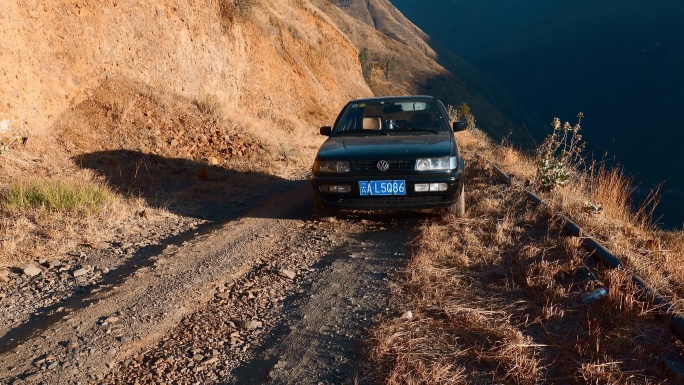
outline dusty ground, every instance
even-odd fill
[[[391,215],[348,214],[333,222],[312,222],[310,187],[303,169],[290,179],[212,167],[216,180],[181,183],[184,173],[172,184],[185,186],[167,197],[145,194],[148,203],[169,201],[168,211],[152,208],[129,219],[109,243],[86,242],[62,259],[45,261],[30,268],[6,270],[1,276],[4,290],[0,310],[4,322],[0,342],[0,383],[226,383],[282,384],[421,383],[552,383],[603,381],[657,383],[680,379],[663,361],[680,362],[681,346],[652,315],[652,311],[634,301],[633,287],[622,294],[623,274],[601,275],[601,282],[610,288],[610,295],[596,304],[582,304],[581,295],[597,283],[581,273],[591,266],[576,240],[561,237],[547,213],[524,201],[522,194],[497,182],[472,135],[458,134],[469,163],[467,217],[458,219],[426,213]],[[173,165],[176,159],[146,158],[149,175]],[[183,205],[184,191],[203,192],[200,207]],[[221,203],[220,192],[231,187],[230,204]],[[195,170],[198,163],[185,161],[181,169]],[[129,166],[138,162],[141,155],[132,152]],[[117,183],[125,187],[129,169]]]
[[[333,223],[311,222],[309,182],[281,182],[280,193],[271,195],[265,202],[252,200],[244,203],[252,208],[239,217],[218,223],[199,219],[176,223],[176,228],[185,230],[177,235],[160,239],[151,238],[146,249],[142,243],[102,245],[100,251],[92,247],[73,259],[39,266],[41,274],[30,278],[20,271],[9,272],[9,283],[16,288],[3,302],[3,315],[12,322],[3,324],[1,382],[6,383],[170,383],[353,383],[359,376],[359,359],[366,328],[371,326],[375,315],[387,310],[389,277],[409,258],[408,242],[412,239],[412,224],[432,217],[359,216],[344,217]],[[137,236],[159,232],[153,228],[142,231],[142,226]]]

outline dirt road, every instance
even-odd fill
[[[110,278],[87,293],[72,296],[53,306],[56,310],[42,317],[35,317],[8,332],[0,342],[0,382],[5,383],[174,383],[353,383],[358,376],[364,329],[372,324],[374,315],[386,310],[390,279],[407,259],[412,225],[419,217],[377,216],[347,217],[334,222],[311,222],[310,185],[302,180],[293,188],[270,199],[239,218],[193,234],[193,238],[160,247],[160,252],[132,267],[133,271],[115,271]]]

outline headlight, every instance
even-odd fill
[[[315,171],[337,173],[342,173],[350,171],[350,165],[348,161],[317,161],[314,166]]]
[[[416,170],[419,171],[444,170],[456,169],[456,157],[441,157],[439,158],[434,158],[416,159]]]

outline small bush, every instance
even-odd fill
[[[460,111],[460,115],[467,123],[467,127],[470,131],[471,130],[475,128],[475,117],[467,103],[465,101],[460,104],[458,108]]]
[[[81,214],[97,212],[107,204],[115,200],[114,196],[106,187],[101,184],[83,182],[79,183],[72,183],[61,181],[30,181],[14,183],[0,191],[0,208],[9,213],[20,213],[35,210]]]
[[[540,190],[545,191],[551,191],[558,187],[564,186],[569,182],[572,175],[577,172],[580,166],[584,163],[583,152],[586,145],[580,133],[582,115],[581,111],[578,115],[578,124],[572,125],[568,122],[561,124],[560,118],[555,118],[551,124],[553,131],[544,141],[537,150],[536,160],[537,162],[537,183]]]
[[[386,80],[390,80],[395,71],[397,65],[397,61],[394,57],[388,56],[383,61],[383,67],[385,75]]]
[[[364,78],[369,80],[371,73],[372,65],[372,61],[369,53],[368,52],[367,48],[362,48],[359,54],[359,60]]]
[[[192,103],[196,106],[201,113],[217,117],[219,116],[222,109],[221,103],[216,96],[212,95],[204,95],[194,99]]]
[[[1,155],[10,150],[14,145],[18,143],[25,144],[27,140],[27,137],[20,135],[12,130],[10,129],[11,123],[8,119],[4,119],[0,121],[0,155]]]
[[[448,105],[447,106],[447,111],[449,115],[450,121],[450,123],[453,123],[457,121],[461,121],[462,117],[461,110],[456,107],[450,104]]]

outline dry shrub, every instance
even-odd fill
[[[219,118],[221,115],[223,109],[219,99],[214,95],[205,94],[201,96],[194,99],[192,103],[198,108],[198,110],[204,114]]]
[[[375,375],[384,379],[385,384],[421,384],[432,383],[461,384],[466,383],[463,374],[465,368],[456,366],[454,362],[464,353],[455,348],[457,341],[449,334],[431,335],[430,331],[436,329],[433,320],[419,318],[411,321],[397,320],[384,326],[378,333],[379,341],[372,353],[373,357],[383,363],[376,370]]]
[[[29,213],[45,213],[49,215],[59,213],[75,215],[91,215],[103,210],[106,205],[112,203],[116,198],[103,183],[80,180],[68,182],[62,179],[58,180],[43,180],[32,179],[25,181],[19,181],[0,189],[0,208],[10,215],[17,215]]]
[[[543,376],[543,365],[538,356],[539,348],[530,336],[523,334],[512,320],[508,299],[487,291],[480,283],[491,281],[491,267],[505,261],[511,247],[518,242],[522,232],[514,212],[523,210],[524,202],[519,194],[508,195],[503,186],[491,186],[487,162],[476,160],[469,163],[468,180],[468,210],[466,218],[447,218],[441,221],[423,224],[420,237],[414,242],[415,253],[407,268],[407,284],[397,295],[402,309],[412,309],[414,316],[413,320],[391,319],[375,331],[372,358],[380,382],[390,384],[474,383],[507,382],[526,384],[536,384]],[[470,145],[463,147],[464,151],[476,151],[482,155],[487,150],[487,144],[469,133]],[[501,206],[508,207],[501,216]]]
[[[11,266],[34,260],[59,258],[61,254],[87,240],[99,239],[106,233],[113,230],[114,225],[133,211],[127,206],[133,202],[128,203],[120,199],[90,173],[72,170],[81,178],[70,178],[60,174],[57,178],[38,179],[34,177],[19,178],[1,189],[0,198],[1,211],[0,218],[0,265]]]
[[[614,219],[646,228],[653,228],[653,212],[658,203],[659,197],[658,188],[650,193],[648,197],[639,208],[633,209],[633,203],[632,194],[635,189],[633,178],[629,177],[618,167],[609,168],[603,165],[598,166],[593,165],[588,172],[589,183],[589,194],[593,202],[600,204],[602,209]]]
[[[415,251],[406,271],[407,282],[395,295],[399,312],[411,309],[416,318],[410,320],[391,318],[375,331],[372,358],[380,384],[455,383],[660,383],[668,377],[661,364],[663,355],[676,348],[671,341],[663,340],[664,330],[661,324],[652,322],[654,310],[638,300],[639,293],[630,279],[634,269],[660,279],[658,287],[678,288],[675,277],[684,277],[684,269],[675,276],[677,262],[684,262],[684,238],[681,234],[655,232],[638,224],[625,208],[630,185],[621,174],[607,170],[594,180],[579,177],[543,197],[551,204],[550,208],[528,204],[518,188],[497,184],[488,165],[488,159],[507,166],[512,175],[527,175],[536,168],[529,159],[514,150],[496,146],[486,139],[465,131],[459,140],[467,160],[468,210],[465,218],[452,218],[424,224],[414,244]],[[588,255],[577,238],[562,236],[555,213],[569,213],[586,229],[602,237],[610,248],[628,261],[630,269],[600,274],[587,267]],[[609,288],[608,296],[591,304],[582,303],[582,293],[596,289],[600,284]],[[585,201],[598,202],[600,197],[616,205],[599,212],[588,212]],[[654,261],[666,250],[670,265],[663,272]],[[581,269],[596,273],[599,280],[582,278]]]

